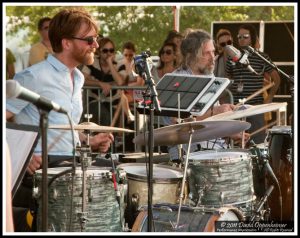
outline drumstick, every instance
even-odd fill
[[[242,100],[244,101],[237,104],[235,105],[238,106],[239,106],[243,104],[247,101],[248,101],[253,98],[265,91],[274,86],[276,84],[273,82],[269,84],[262,88],[246,98],[247,99]]]
[[[271,126],[275,125],[277,123],[277,119],[276,121],[272,122],[261,128],[253,132],[248,136],[251,137],[260,132],[266,129]]]

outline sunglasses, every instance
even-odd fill
[[[250,34],[244,34],[242,35],[237,35],[237,37],[239,40],[243,38],[244,39],[248,39],[250,36]]]
[[[74,36],[70,38],[75,39],[85,41],[89,44],[87,45],[92,45],[95,41],[96,43],[99,38],[98,36],[94,37],[95,36],[91,36],[84,38],[74,37]]]
[[[101,50],[103,51],[101,52],[106,53],[111,52],[109,53],[114,53],[115,49],[114,48],[110,48],[110,49],[105,48]]]
[[[226,42],[219,43],[219,44],[221,47],[225,47],[227,45],[232,45],[232,41],[230,40],[229,40]]]
[[[169,50],[164,50],[161,52],[161,56],[162,55],[166,53],[167,55],[171,55],[172,54],[172,50],[167,49]]]

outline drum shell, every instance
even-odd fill
[[[131,227],[135,219],[138,214],[140,208],[148,205],[148,191],[149,191],[146,172],[146,164],[142,163],[126,163],[118,166],[117,170],[124,170],[126,174],[127,182],[127,204],[125,214],[125,219],[131,229]],[[168,166],[163,165],[153,164],[153,179],[152,188],[153,186],[152,204],[164,203],[168,203],[173,204],[179,203],[179,198],[181,187],[183,175],[180,169],[178,169]],[[184,192],[183,204],[185,202],[185,198],[187,194],[186,190]],[[187,185],[183,188],[187,189]]]
[[[188,175],[190,195],[191,199],[195,202],[195,206],[202,205],[221,207],[224,206],[242,204],[255,199],[254,194],[253,181],[251,156],[247,150],[219,150],[215,151],[204,151],[191,153],[189,161],[189,166],[190,170]]]
[[[72,188],[72,176],[70,172],[55,179],[48,189],[48,231],[65,232],[78,232],[82,231],[91,232],[105,232],[122,231],[122,226],[121,222],[124,215],[124,187],[121,183],[118,186],[121,196],[120,207],[116,198],[116,193],[112,179],[111,168],[88,167],[86,173],[87,177],[86,182],[87,194],[85,202],[86,202],[86,221],[84,230],[81,229],[80,215],[82,212],[82,173],[81,168],[76,168],[76,173],[74,179],[73,203],[71,202]],[[36,193],[37,202],[39,206],[37,214],[37,231],[42,231],[42,217],[41,210],[42,198],[40,193],[41,191],[41,170],[35,172],[36,173],[34,181]],[[48,168],[48,182],[57,174],[71,168],[59,167],[61,168]],[[70,217],[71,205],[73,204],[72,214]],[[70,223],[70,218],[72,218],[71,226]]]

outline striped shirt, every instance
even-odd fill
[[[233,95],[234,99],[234,104],[238,103],[240,99],[246,98],[262,88],[264,81],[264,73],[267,72],[269,73],[273,70],[272,67],[265,62],[258,56],[255,54],[251,54],[247,57],[251,66],[258,74],[257,75],[250,71],[244,66],[238,63],[235,63],[230,60],[227,60],[226,68],[226,72],[233,81],[230,89]],[[263,104],[263,95],[260,94],[246,103],[254,105]],[[259,52],[263,57],[270,61],[270,59],[268,55],[262,52]]]

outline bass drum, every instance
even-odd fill
[[[185,206],[181,207],[179,223],[176,229],[175,227],[177,221],[178,211],[178,205],[163,204],[165,205],[159,205],[153,208],[153,222],[154,226],[151,231],[160,232],[215,232],[215,221],[243,221],[243,215],[237,208],[231,207],[212,208],[202,207],[193,208]],[[140,212],[136,219],[134,224],[132,228],[132,232],[147,232],[148,224],[148,215],[147,210]]]

